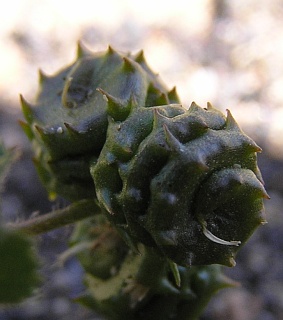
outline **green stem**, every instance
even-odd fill
[[[22,232],[28,235],[37,235],[59,228],[76,222],[95,215],[101,212],[101,210],[97,203],[93,200],[82,200],[77,202],[76,202],[65,208],[53,211],[49,213],[39,216],[35,218],[18,223],[8,224],[8,226],[10,229]]]

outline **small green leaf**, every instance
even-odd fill
[[[39,277],[37,273],[38,262],[32,248],[30,241],[19,233],[8,231],[0,227],[0,303],[16,303],[29,296],[32,294],[33,290],[39,282]]]

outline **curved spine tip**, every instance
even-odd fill
[[[259,153],[263,152],[262,151],[262,148],[260,147],[255,143],[253,143],[252,146],[253,151]]]
[[[197,111],[195,112],[199,111],[203,111],[203,108],[202,108],[197,104],[193,101],[190,106],[188,110],[190,112]]]
[[[64,122],[64,126],[66,127],[68,133],[69,133],[73,135],[78,135],[79,133],[71,124]]]
[[[246,140],[245,144],[248,150],[251,152],[259,153],[262,152],[262,148],[257,145],[253,140],[248,137],[246,137]]]
[[[241,243],[241,241],[237,241],[231,240],[233,241],[227,241],[220,238],[211,233],[206,227],[206,222],[202,222],[201,224],[202,226],[202,230],[204,235],[210,240],[216,243],[224,245],[233,246],[239,246]]]
[[[123,101],[122,100],[115,97],[110,94],[101,88],[97,88],[96,90],[100,93],[101,93],[103,98],[107,103],[112,105],[113,106],[120,107],[124,105]]]
[[[270,200],[271,198],[268,194],[264,188],[262,191],[262,195],[264,199]]]
[[[38,72],[39,78],[39,82],[40,84],[44,84],[49,78],[42,70],[43,69],[39,69]]]
[[[160,113],[158,109],[159,108],[153,108],[153,129],[159,128],[161,125],[162,124],[166,123],[168,120],[168,118]]]
[[[78,41],[77,46],[77,58],[81,58],[84,54],[84,51],[83,46],[81,41]]]
[[[34,126],[37,131],[44,142],[45,140],[46,142],[46,140],[48,133],[46,133],[44,129],[38,125],[36,125]]]
[[[157,105],[166,105],[170,104],[170,102],[167,95],[165,93],[161,93],[161,95],[157,98],[157,102],[156,100]]]
[[[77,59],[83,58],[87,56],[92,54],[92,52],[80,41],[78,41],[77,46]]]
[[[32,105],[26,101],[22,94],[20,94],[20,101],[22,109],[23,115],[24,113],[25,118],[30,125],[33,120],[34,118],[34,113],[32,107]]]
[[[229,266],[231,267],[235,267],[236,266],[236,262],[234,258],[235,257],[230,257],[228,263]]]
[[[136,70],[136,64],[135,66],[134,61],[127,57],[123,57],[123,66],[125,71],[131,72],[135,72]]]
[[[209,170],[209,166],[207,165],[205,161],[201,155],[200,154],[197,158],[197,161],[196,162],[199,169],[203,171],[207,171]]]
[[[168,97],[170,101],[170,103],[178,103],[180,101],[179,97],[177,93],[177,89],[175,85],[168,93]]]
[[[133,154],[133,150],[129,147],[124,147],[120,150],[124,150],[123,151],[126,155],[130,155]]]
[[[116,49],[115,51],[114,48],[110,45],[108,45],[107,52],[107,54],[111,55],[116,53]]]
[[[210,102],[207,102],[207,110],[213,110],[214,108]]]
[[[107,105],[107,113],[116,121],[122,121],[126,119],[131,111],[132,106],[135,104],[135,98],[132,96],[129,101],[120,99],[113,96],[104,90],[100,88],[95,89],[100,93],[101,93],[104,100],[106,101]]]
[[[232,114],[229,109],[226,109],[227,114],[226,121],[226,128],[224,128],[228,131],[235,131],[242,132],[242,131],[239,126],[238,124],[232,115]]]
[[[181,148],[181,144],[176,137],[172,134],[167,125],[168,124],[163,124],[163,128],[165,135],[165,139],[169,147],[172,151],[179,151]]]
[[[268,221],[264,219],[261,219],[260,222],[261,225],[264,225],[268,223]]]
[[[31,128],[28,123],[21,120],[18,121],[19,124],[22,128],[24,132],[30,141],[34,138],[34,134]]]
[[[102,201],[101,202],[103,205],[106,211],[111,215],[115,215],[115,213],[112,207],[111,201],[111,197],[108,191],[104,190],[102,191],[100,196]]]
[[[175,85],[171,90],[168,91],[168,94],[176,93],[177,91],[177,89]]]
[[[156,96],[161,95],[162,92],[156,87],[155,86],[153,82],[150,82],[148,86],[147,92],[148,93],[146,94],[150,96],[151,94],[156,95]]]
[[[190,107],[194,107],[193,108],[195,107],[199,107],[199,105],[196,105],[198,104],[194,101],[192,102]]]
[[[140,50],[136,55],[134,59],[135,61],[141,64],[146,63],[146,61],[144,55],[144,51],[142,50]]]

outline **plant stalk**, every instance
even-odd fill
[[[8,227],[13,230],[19,231],[25,234],[35,236],[55,229],[60,228],[92,216],[101,212],[101,210],[96,201],[92,200],[81,200],[74,203],[65,208],[53,211],[49,213],[33,218],[29,220],[18,223],[14,223],[8,224]]]

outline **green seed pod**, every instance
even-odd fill
[[[123,120],[109,119],[107,139],[98,160],[90,168],[95,183],[98,200],[108,214],[108,218],[114,223],[126,240],[133,246],[139,242],[155,247],[162,253],[178,264],[184,266],[214,264],[235,265],[234,256],[244,242],[245,243],[256,227],[265,222],[263,210],[263,198],[269,198],[262,184],[261,175],[256,162],[256,153],[261,150],[254,142],[242,132],[229,111],[226,117],[209,104],[206,110],[193,103],[189,110],[185,110],[179,105],[169,105],[149,108],[133,107],[127,118]]]
[[[132,102],[141,106],[165,104],[179,101],[175,89],[168,91],[159,78],[149,69],[142,52],[135,55],[118,53],[110,47],[107,51],[94,54],[79,46],[77,57],[76,61],[53,76],[49,77],[40,72],[40,89],[35,104],[30,104],[21,98],[22,109],[27,123],[21,122],[22,127],[32,142],[35,152],[35,162],[39,175],[46,186],[51,196],[57,193],[71,200],[77,200],[85,198],[92,198],[95,194],[93,182],[89,173],[89,163],[90,159],[95,162],[105,142],[108,123],[108,115],[115,117],[116,113],[120,120],[126,117]]]
[[[175,89],[168,91],[163,83],[148,67],[142,53],[135,56],[130,54],[123,55],[110,48],[105,52],[93,54],[80,48],[76,62],[49,79],[41,73],[41,87],[34,108],[22,99],[23,110],[27,123],[22,124],[29,138],[34,142],[35,160],[40,176],[51,194],[58,193],[71,200],[96,196],[103,211],[129,245],[134,248],[140,243],[153,247],[162,255],[183,266],[214,264],[235,265],[234,255],[259,225],[265,223],[263,208],[263,198],[268,198],[256,160],[256,154],[260,149],[255,142],[243,133],[229,111],[226,116],[208,104],[206,109],[201,108],[193,103],[188,111],[179,104]]]

